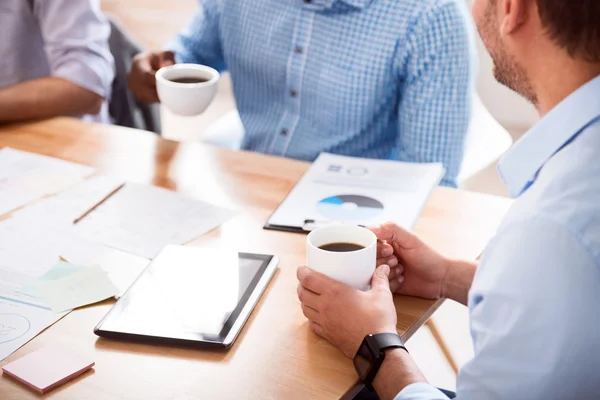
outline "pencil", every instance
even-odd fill
[[[99,201],[92,207],[85,212],[80,216],[73,221],[73,224],[76,224],[92,212],[98,207],[104,203],[107,200],[121,189],[126,184],[124,183],[123,183],[109,193]]]

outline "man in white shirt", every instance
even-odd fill
[[[303,310],[315,332],[328,340],[350,357],[361,356],[363,338],[368,337],[372,344],[384,343],[374,357],[381,364],[366,374],[365,383],[373,387],[381,399],[412,400],[448,399],[446,395],[428,383],[396,336],[396,313],[392,299],[392,292],[432,299],[446,297],[469,306],[475,357],[462,368],[458,378],[456,398],[461,399],[600,399],[600,319],[597,312],[600,298],[600,2],[596,0],[474,0],[473,13],[481,35],[494,61],[496,78],[534,103],[542,119],[500,162],[499,169],[513,196],[518,197],[479,263],[447,259],[402,228],[389,224],[372,230],[386,243],[380,246],[379,264],[369,292],[356,291],[304,267],[298,270],[299,294]]]
[[[108,44],[110,29],[109,23],[99,10],[99,0],[0,0],[0,123],[47,118],[66,115],[83,117],[98,122],[109,122],[107,103],[114,75],[113,60]]]

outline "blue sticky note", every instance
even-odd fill
[[[40,293],[39,288],[43,283],[63,278],[68,276],[82,269],[83,267],[62,261],[59,261],[37,280],[29,284],[23,286],[19,291],[21,293],[36,298],[40,298]]]

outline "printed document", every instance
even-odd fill
[[[432,191],[439,183],[444,173],[442,164],[422,164],[349,157],[322,153],[269,219],[266,228],[278,229],[293,228],[307,230],[333,223],[343,223],[369,226],[391,221],[407,228],[413,227]]]

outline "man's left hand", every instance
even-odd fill
[[[300,267],[297,272],[299,283],[297,292],[304,315],[308,318],[310,326],[316,334],[328,340],[348,357],[353,358],[366,335],[389,332],[396,333],[397,316],[389,283],[389,277],[390,269],[388,265],[381,265],[373,274],[370,291],[361,291],[350,287],[306,267]]]

